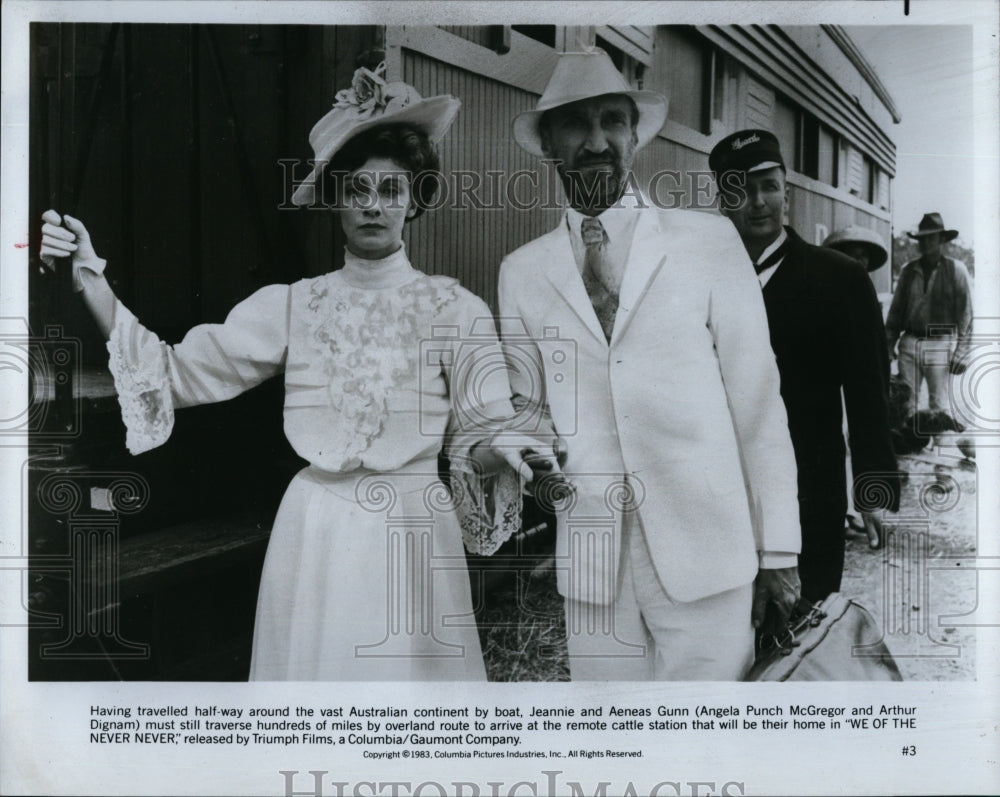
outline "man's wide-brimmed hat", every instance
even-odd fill
[[[946,229],[940,214],[936,212],[932,212],[924,215],[919,224],[917,232],[906,234],[912,238],[917,239],[930,234],[941,233],[943,241],[950,241],[958,236],[958,231],[953,229]]]
[[[823,246],[843,251],[849,246],[860,244],[864,246],[868,254],[867,271],[873,271],[883,266],[888,257],[888,251],[884,242],[880,235],[873,230],[859,225],[852,225],[840,229],[829,235],[823,242]]]
[[[423,132],[432,143],[439,141],[451,125],[461,105],[458,99],[449,95],[441,95],[425,99],[411,86],[403,82],[386,82],[385,77],[385,64],[381,63],[373,70],[362,68],[355,71],[351,88],[337,92],[333,108],[316,123],[310,132],[309,141],[314,151],[315,166],[306,180],[297,186],[292,196],[292,202],[300,206],[313,204],[316,199],[316,184],[332,157],[354,136],[379,126],[390,124],[407,124]]]
[[[561,54],[547,85],[535,109],[520,114],[513,119],[512,134],[516,142],[526,151],[537,156],[544,156],[538,123],[545,111],[577,101],[613,94],[627,95],[635,102],[639,112],[639,118],[636,127],[637,140],[636,149],[640,149],[655,137],[667,120],[667,98],[657,92],[632,89],[604,51],[597,47],[580,52],[569,52]]]

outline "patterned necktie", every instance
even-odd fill
[[[617,274],[608,252],[609,239],[599,219],[585,216],[581,224],[581,235],[585,248],[583,275],[584,284],[606,338],[610,342],[619,300],[619,287]]]
[[[790,239],[786,238],[784,242],[766,258],[762,261],[754,265],[756,272],[758,275],[775,264],[785,256]]]

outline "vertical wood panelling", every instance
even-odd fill
[[[644,87],[661,92],[669,98],[669,118],[705,134],[706,114],[711,110],[706,107],[708,82],[711,78],[708,56],[710,49],[708,45],[687,32],[663,27],[657,31],[657,44],[653,53],[652,67],[644,78]]]
[[[559,218],[559,211],[539,208],[520,210],[510,205],[502,192],[500,209],[474,207],[470,201],[455,202],[456,172],[462,170],[477,175],[483,182],[475,193],[486,205],[492,201],[486,171],[500,171],[499,182],[504,186],[518,170],[540,171],[539,160],[522,151],[509,135],[510,123],[516,114],[534,107],[537,97],[529,93],[404,49],[404,80],[411,83],[424,97],[448,92],[462,100],[463,106],[452,128],[440,146],[442,165],[451,196],[446,206],[430,211],[409,224],[406,233],[408,251],[415,266],[426,272],[453,276],[496,310],[496,284],[500,262],[505,254],[553,227]],[[524,178],[521,195],[527,199],[533,194]]]
[[[767,129],[771,129],[774,125],[774,116],[775,94],[773,89],[760,82],[751,75],[746,76],[746,126]]]
[[[649,195],[652,202],[662,207],[692,208],[701,205],[700,209],[707,210],[710,199],[714,194],[714,185],[707,196],[697,194],[698,175],[705,175],[708,171],[707,155],[662,137],[658,137],[637,154],[635,165],[635,174],[640,189]],[[705,177],[703,183],[711,184],[711,178]]]
[[[799,186],[791,186],[789,193],[789,223],[807,241],[812,242],[815,224],[823,224],[831,233],[848,225],[858,225],[877,231],[887,246],[891,246],[891,230],[890,223],[860,209],[813,192]],[[888,275],[889,268],[882,268],[869,274],[876,289],[880,292],[889,291]]]
[[[466,40],[490,49],[492,43],[492,36],[490,26],[467,26],[438,26],[443,30]]]
[[[847,189],[852,192],[860,196],[863,186],[863,161],[861,152],[854,147],[849,145],[847,149]]]
[[[890,210],[890,179],[887,173],[879,169],[877,175],[877,203],[883,210]]]

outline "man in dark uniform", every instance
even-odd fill
[[[846,507],[845,449],[842,406],[846,408],[856,501],[864,513],[898,509],[899,485],[888,420],[889,367],[881,312],[874,288],[863,267],[841,253],[807,244],[783,222],[787,209],[786,170],[777,138],[766,130],[743,130],[723,138],[712,150],[709,161],[720,187],[720,211],[733,222],[757,271],[762,290],[797,464],[802,546],[799,565],[803,596],[817,601],[840,589],[845,550],[844,519]]]

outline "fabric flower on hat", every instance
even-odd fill
[[[386,68],[385,62],[381,62],[373,71],[363,67],[356,70],[352,79],[352,85],[350,89],[345,89],[338,92],[335,97],[334,108],[346,108],[355,107],[357,115],[362,118],[367,118],[379,110],[384,109],[386,104],[385,91],[387,83],[384,79]]]
[[[396,81],[385,85],[382,93],[385,101],[385,113],[392,113],[420,100],[420,96],[413,87],[406,83],[401,81]]]
[[[313,127],[308,137],[315,154],[313,170],[307,179],[297,186],[291,200],[296,206],[306,206],[315,203],[317,181],[335,154],[355,135],[385,123],[408,124],[426,134],[429,140],[435,143],[441,139],[452,123],[461,103],[457,99],[447,94],[424,99],[415,88],[401,81],[387,82],[385,78],[386,66],[384,62],[373,69],[360,68],[355,71],[350,88],[337,92],[333,106]]]

